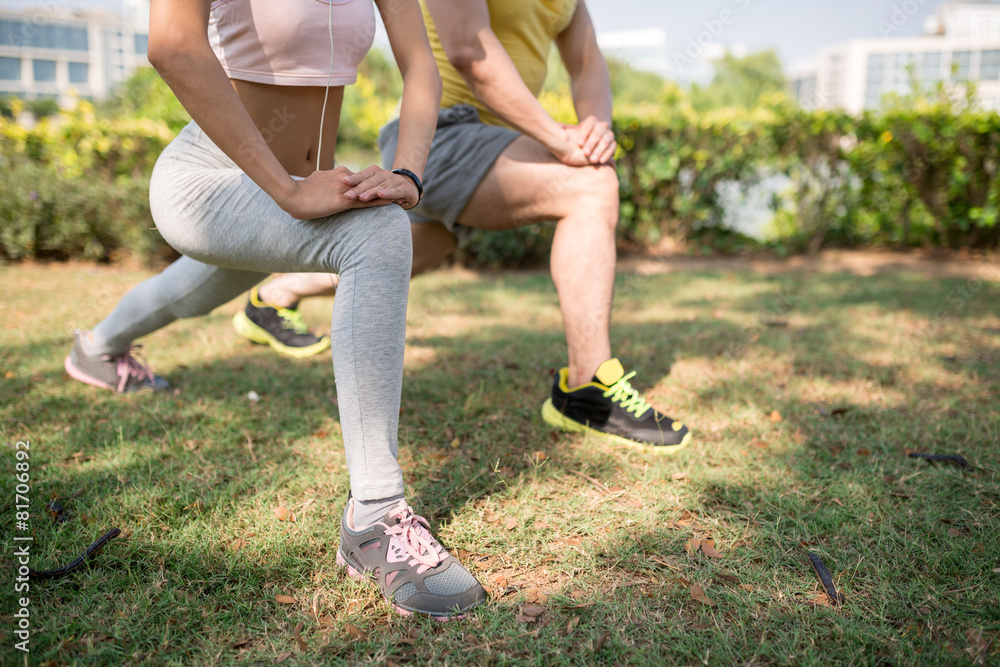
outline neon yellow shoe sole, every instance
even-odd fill
[[[240,310],[233,318],[233,325],[237,333],[253,342],[267,345],[283,356],[299,359],[310,357],[329,349],[331,345],[329,337],[324,337],[318,342],[312,345],[304,347],[293,347],[285,345],[264,329],[253,322],[247,317],[244,311]]]
[[[644,451],[650,451],[659,455],[673,455],[690,444],[692,437],[692,433],[688,432],[679,444],[667,446],[657,446],[633,440],[617,435],[603,432],[576,421],[566,416],[555,408],[551,398],[543,404],[541,412],[542,419],[550,425],[564,431],[586,433],[606,438],[618,444],[640,448]]]

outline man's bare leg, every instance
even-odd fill
[[[315,296],[331,296],[335,294],[339,279],[338,275],[323,273],[297,273],[295,274],[284,274],[259,287],[258,293],[263,301],[285,308],[289,308],[297,304],[301,298]]]
[[[559,162],[538,141],[522,136],[509,145],[481,183],[457,220],[464,225],[487,229],[507,229],[547,220],[557,221],[550,262],[551,272],[559,297],[568,346],[570,387],[589,383],[600,364],[611,358],[609,331],[616,262],[615,235],[619,209],[618,179],[614,168],[608,165],[589,167],[571,167]]]
[[[303,298],[319,296],[334,296],[340,279],[336,274],[314,273],[283,274],[259,287],[260,298],[266,302],[286,308],[293,306]],[[411,278],[433,268],[456,248],[455,236],[441,224],[436,222],[410,224],[413,238],[414,256]]]
[[[411,223],[411,229],[414,253],[411,276],[414,277],[432,269],[456,248],[456,237],[443,224],[435,222]]]

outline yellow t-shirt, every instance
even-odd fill
[[[554,38],[568,26],[575,12],[577,0],[487,0],[491,28],[513,61],[523,81],[536,97],[540,94],[547,72],[547,59]],[[468,103],[478,109],[483,122],[492,125],[507,125],[484,107],[476,98],[462,77],[450,63],[441,44],[436,28],[424,0],[420,0],[425,25],[443,83],[442,108]]]

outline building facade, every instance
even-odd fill
[[[905,94],[913,90],[914,82],[926,87],[942,83],[954,89],[964,82],[976,81],[978,102],[983,108],[1000,110],[1000,5],[949,3],[940,8],[937,16],[928,22],[928,34],[920,37],[856,40],[830,48],[821,53],[815,66],[792,74],[792,89],[805,108],[842,108],[853,113],[879,107],[885,95],[891,93]]]
[[[100,100],[105,98],[139,66],[148,65],[147,54],[148,35],[146,26],[103,12],[54,13],[47,10],[22,12],[0,11],[0,93],[29,99],[54,98],[64,105],[71,104],[72,92],[81,98]]]

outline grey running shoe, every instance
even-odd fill
[[[386,514],[383,520],[359,531],[352,528],[353,501],[349,499],[341,523],[341,542],[337,557],[337,564],[346,565],[351,576],[360,579],[366,578],[375,581],[383,594],[397,612],[403,615],[418,614],[426,615],[438,621],[462,620],[467,612],[485,600],[486,592],[473,576],[432,537],[427,520],[415,515],[404,499]]]
[[[74,333],[74,345],[69,356],[65,359],[65,369],[70,376],[77,380],[95,386],[109,389],[118,393],[124,393],[142,390],[162,391],[170,388],[170,383],[164,378],[154,375],[150,367],[135,358],[133,351],[142,346],[132,346],[125,353],[115,356],[106,355],[98,356],[88,355],[82,343],[82,337],[89,332],[77,330]]]

